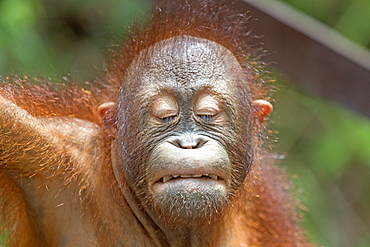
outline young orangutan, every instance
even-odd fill
[[[233,13],[224,6],[210,3],[204,5],[182,3],[167,11],[158,8],[149,22],[128,32],[129,38],[115,48],[106,73],[106,80],[97,82],[91,86],[72,83],[63,86],[28,78],[2,78],[0,93],[0,168],[1,208],[3,227],[10,246],[289,246],[309,246],[299,226],[295,206],[288,193],[284,173],[277,167],[267,164],[263,154],[263,122],[272,110],[271,104],[265,100],[270,89],[263,79],[261,65],[246,42],[247,38],[243,28],[246,17]]]

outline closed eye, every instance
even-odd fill
[[[161,121],[164,123],[168,123],[172,122],[175,118],[177,116],[170,116],[162,118],[161,117]]]
[[[212,115],[198,115],[198,116],[202,121],[207,122],[213,122],[214,120],[214,116]]]

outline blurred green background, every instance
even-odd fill
[[[369,119],[323,98],[315,98],[301,92],[283,79],[283,74],[278,80],[280,90],[273,96],[276,100],[274,114],[269,118],[271,132],[278,133],[272,137],[272,142],[276,142],[274,152],[288,155],[283,164],[293,177],[298,189],[297,198],[303,202],[304,225],[310,238],[319,246],[352,247],[370,247],[370,124]],[[122,27],[132,22],[133,18],[142,18],[150,8],[150,4],[143,0],[107,0],[103,1],[89,0],[0,0],[0,75],[9,75],[13,73],[20,75],[29,74],[35,76],[42,75],[54,79],[70,75],[81,80],[93,81],[104,64],[104,59],[109,53],[110,40],[118,40],[122,33]],[[366,48],[370,48],[370,0],[285,0],[288,4],[330,26],[354,42]]]

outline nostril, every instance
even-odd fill
[[[193,145],[185,145],[180,147],[183,147],[181,148],[188,149],[192,149],[196,147]]]
[[[197,148],[198,144],[198,143],[191,141],[186,141],[179,139],[176,140],[172,142],[171,143],[177,147],[185,149],[192,149]]]
[[[184,143],[180,143],[180,147],[186,149],[192,149],[197,148],[198,144],[199,143],[193,142],[186,142]]]
[[[207,141],[207,140],[200,136],[180,136],[170,142],[177,147],[185,149],[194,149],[201,148]]]
[[[193,148],[200,148],[208,141],[203,138],[199,138],[197,141],[197,145]]]

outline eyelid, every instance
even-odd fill
[[[197,111],[197,115],[207,115],[214,116],[218,114],[220,112],[219,109],[216,109],[212,107],[206,107],[202,108],[198,110]]]
[[[195,111],[196,115],[209,115],[214,116],[218,114],[221,111],[220,106],[220,99],[216,95],[205,92],[204,94],[200,94],[197,98],[196,102],[195,103]]]
[[[157,95],[153,100],[150,105],[151,111],[153,116],[161,120],[164,119],[174,117],[178,116],[179,110],[178,104],[175,98],[170,95],[166,94],[160,94],[162,95]]]
[[[158,110],[157,110],[153,112],[155,116],[161,119],[164,118],[177,116],[178,113],[172,109],[160,109]]]

